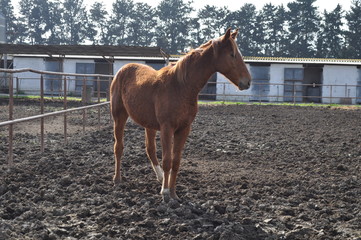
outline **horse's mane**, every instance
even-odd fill
[[[203,54],[205,50],[209,49],[212,45],[212,40],[211,40],[197,48],[192,50],[180,59],[174,65],[171,69],[174,73],[175,74],[178,81],[183,83],[186,81],[187,75],[187,71],[189,64],[193,62],[198,59]]]
[[[217,45],[218,38],[214,40],[211,40],[197,48],[192,50],[179,60],[175,63],[172,63],[170,71],[173,71],[176,76],[177,80],[177,81],[185,83],[187,76],[187,70],[189,65],[193,63],[203,55],[205,51],[214,46],[215,41]],[[231,41],[231,45],[234,55],[238,48],[236,43],[235,40]]]

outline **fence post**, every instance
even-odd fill
[[[64,110],[68,109],[67,108],[67,80],[65,75],[64,77]],[[68,142],[67,139],[67,114],[65,111],[64,116],[64,142],[66,146]]]
[[[41,114],[44,114],[44,79],[43,74],[41,74],[40,81],[40,98]],[[41,141],[41,151],[43,154],[44,150],[44,117],[43,117],[39,120],[41,121],[40,125],[41,131],[41,135],[40,133],[41,138],[40,143]]]
[[[98,103],[100,103],[100,78],[98,75],[97,80],[97,93]],[[100,130],[100,105],[98,108],[98,130]]]
[[[87,95],[86,90],[86,78],[84,75],[83,80],[83,97],[82,99],[83,107],[86,103],[86,96],[87,98],[86,93]],[[83,109],[83,135],[85,134],[85,130],[86,116],[86,111],[87,110]]]
[[[8,156],[8,165],[10,169],[13,165],[14,164],[13,159],[13,124],[10,124],[8,130],[9,128],[9,137]],[[9,77],[9,120],[13,120],[13,111],[14,101],[13,96],[14,98],[13,91],[13,75],[12,73]]]
[[[330,85],[330,104],[332,104],[332,86],[334,85]]]
[[[18,97],[20,89],[19,86],[19,79],[20,78],[16,77],[16,93],[17,97]]]

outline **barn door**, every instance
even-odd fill
[[[62,76],[60,75],[53,75],[47,74],[44,76],[45,84],[45,94],[60,94],[62,91]],[[45,67],[46,71],[57,72],[62,72],[63,66],[63,61],[58,59],[45,59]]]
[[[258,101],[267,102],[269,101],[270,83],[270,66],[268,65],[250,65],[250,70],[252,78],[251,90],[252,94],[250,101]]]
[[[302,68],[285,68],[284,73],[284,101],[287,102],[302,102],[302,98],[303,90],[302,83],[304,76],[304,69]]]
[[[95,63],[76,63],[76,73],[85,74],[94,74],[95,72]],[[77,76],[76,81],[77,79],[75,89],[76,93],[81,94],[83,90],[83,77],[78,77]],[[94,78],[87,77],[86,80],[86,86],[91,87],[93,87],[93,82]]]

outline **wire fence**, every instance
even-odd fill
[[[44,140],[45,136],[44,125],[44,120],[46,117],[63,115],[63,125],[64,141],[66,145],[68,141],[68,134],[67,117],[69,112],[82,111],[83,121],[83,132],[85,132],[85,127],[87,120],[87,110],[94,108],[98,108],[98,130],[101,126],[100,119],[102,118],[100,108],[109,105],[109,90],[101,92],[101,82],[106,82],[108,87],[112,79],[112,75],[90,74],[74,74],[54,72],[41,71],[30,69],[18,69],[14,70],[0,69],[0,73],[3,72],[3,83],[7,84],[7,88],[1,88],[7,90],[4,95],[8,100],[8,120],[0,123],[0,127],[8,126],[8,151],[7,162],[9,167],[13,166],[14,162],[13,150],[14,146],[14,125],[20,123],[40,119],[40,151],[44,153]],[[22,118],[14,119],[14,98],[24,91],[33,93],[38,95],[40,107],[40,114]],[[63,103],[63,109],[55,112],[45,113],[45,97],[49,96],[53,98],[55,94]],[[32,86],[33,90],[29,90],[21,89],[21,85],[19,84],[20,78],[16,76],[14,82],[14,74],[25,73],[29,72],[37,74],[38,78],[28,79],[26,81],[32,81]],[[68,109],[68,97],[74,95],[74,93],[78,93],[80,88],[80,92],[79,97],[83,106],[74,108]],[[47,92],[45,86],[46,80],[50,83],[57,80],[57,89],[47,88]],[[78,89],[71,89],[68,84],[71,80],[81,82],[81,84],[77,84]],[[45,78],[50,75],[53,79]],[[110,114],[107,117],[110,123]],[[96,86],[96,91],[94,91],[93,86]]]
[[[303,84],[299,83],[295,84],[283,83],[265,83],[253,82],[250,89],[246,91],[239,91],[234,85],[229,82],[208,82],[207,84],[198,97],[202,100],[217,101],[253,102],[265,102],[276,103],[287,102],[296,104],[301,103],[337,104],[343,104],[347,105],[352,104],[361,104],[361,85],[339,84]]]

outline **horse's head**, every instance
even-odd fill
[[[251,76],[246,66],[241,53],[235,41],[238,34],[238,29],[232,33],[230,27],[224,36],[212,41],[215,59],[214,59],[216,70],[224,75],[241,90],[247,90],[250,86],[251,80]]]

